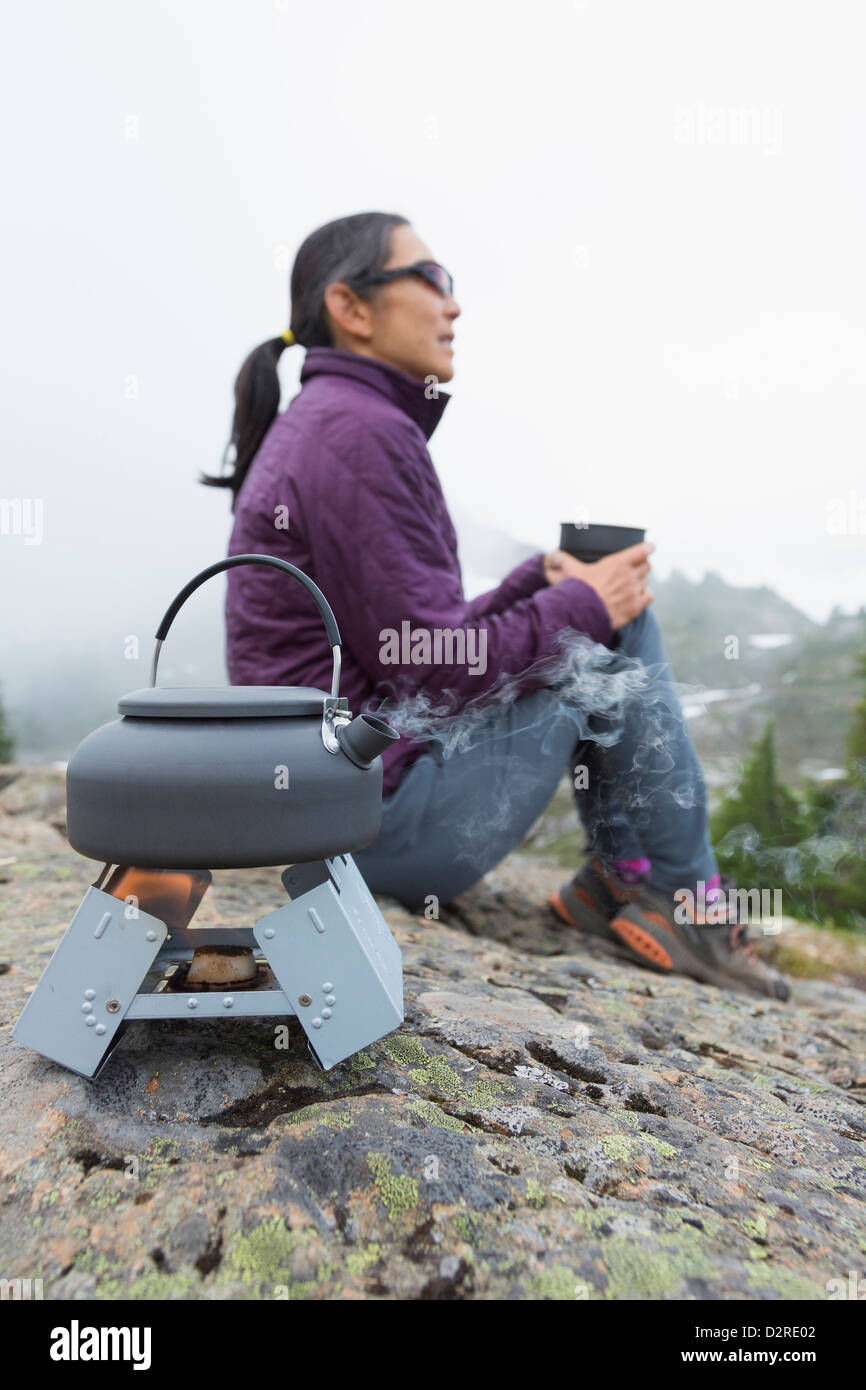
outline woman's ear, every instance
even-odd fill
[[[358,296],[349,286],[342,282],[334,282],[326,288],[324,298],[325,307],[333,326],[335,338],[353,338],[368,341],[373,335],[372,317],[369,304]]]

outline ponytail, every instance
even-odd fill
[[[231,488],[233,512],[239,491],[254,457],[278,413],[281,395],[278,364],[289,337],[289,333],[269,340],[252,350],[241,367],[234,385],[235,408],[229,442],[224,453],[223,462],[233,464],[232,473],[213,476],[202,474],[199,479],[205,486]]]
[[[312,232],[299,247],[291,275],[292,328],[254,349],[245,360],[236,379],[234,389],[235,408],[230,439],[223,456],[223,465],[230,464],[233,472],[214,476],[201,474],[199,480],[203,485],[231,489],[233,512],[239,492],[254,457],[278,413],[280,401],[279,360],[284,348],[295,341],[308,348],[333,345],[330,322],[323,297],[329,284],[342,281],[349,284],[384,266],[388,256],[390,230],[408,221],[400,215],[374,212],[357,214],[335,220]]]

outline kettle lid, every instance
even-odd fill
[[[125,695],[118,702],[118,713],[122,716],[153,718],[203,718],[226,719],[321,715],[326,692],[313,687],[291,686],[160,687],[141,688]]]

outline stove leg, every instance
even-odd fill
[[[291,866],[281,877],[292,901],[259,920],[252,931],[305,1032],[316,1061],[326,1070],[397,1028],[404,1018],[401,952],[351,855]]]
[[[90,1079],[98,1073],[113,1045],[127,1011],[168,933],[164,922],[94,887],[89,888],[13,1029],[14,1040]]]

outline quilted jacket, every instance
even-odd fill
[[[317,582],[334,610],[343,642],[341,687],[355,715],[389,696],[444,697],[454,709],[491,687],[503,674],[518,677],[534,663],[555,651],[557,633],[568,626],[606,644],[613,636],[607,610],[593,589],[577,578],[548,586],[540,553],[520,564],[496,588],[468,602],[464,596],[455,532],[427,445],[449,399],[387,364],[349,352],[317,347],[308,351],[301,375],[301,390],[272,425],[252,463],[238,497],[228,553],[262,552],[288,559]],[[287,576],[259,565],[229,570],[226,609],[228,674],[232,684],[291,684],[330,689],[331,652],[312,598]],[[394,791],[405,768],[425,750],[425,742],[403,737],[384,753],[384,795]],[[495,454],[491,448],[490,478],[496,480]],[[452,634],[436,645],[436,633]],[[532,689],[529,676],[518,688]]]

